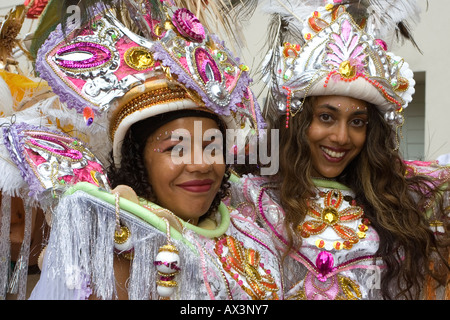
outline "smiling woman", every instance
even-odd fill
[[[139,195],[148,199],[169,210],[182,219],[196,225],[201,217],[216,210],[220,202],[227,195],[227,180],[230,173],[224,174],[226,170],[223,141],[211,141],[195,140],[196,126],[202,128],[201,137],[209,130],[215,130],[225,133],[225,126],[216,114],[200,110],[187,110],[167,113],[140,121],[131,127],[125,138],[122,149],[122,164],[119,171],[112,166],[108,175],[113,186],[125,184],[133,188]],[[211,161],[205,149],[214,146],[221,154],[216,162]],[[139,187],[145,180],[148,185],[146,188]],[[186,154],[180,154],[175,150],[180,150]],[[139,168],[144,168],[146,172],[141,172]],[[126,163],[134,164],[129,167]]]
[[[204,143],[196,143],[195,139],[191,139],[191,144],[189,149],[193,150],[191,154],[189,163],[174,164],[172,160],[172,150],[177,144],[167,138],[158,141],[156,135],[164,137],[163,133],[183,129],[187,130],[190,136],[194,137],[194,125],[196,121],[202,123],[202,136],[205,131],[211,129],[219,129],[218,123],[211,119],[195,117],[190,117],[174,120],[163,126],[151,136],[144,150],[145,158],[145,165],[148,172],[149,182],[153,187],[156,198],[155,202],[173,212],[179,217],[196,225],[200,217],[208,211],[220,188],[225,172],[224,156],[220,163],[209,163],[209,159],[203,159]],[[194,153],[200,154],[201,162],[194,163]],[[191,204],[186,207],[186,203]]]
[[[313,176],[317,177],[334,178],[340,175],[351,161],[359,154],[365,144],[368,118],[367,103],[361,100],[343,96],[321,96],[314,99],[313,112],[313,119],[307,133],[313,166]]]
[[[280,129],[280,169],[278,175],[271,177],[244,176],[240,185],[232,186],[235,202],[247,201],[254,205],[259,220],[273,235],[282,251],[287,299],[446,299],[450,298],[449,281],[449,235],[448,214],[450,169],[435,163],[405,161],[399,151],[399,142],[405,109],[411,101],[415,83],[412,72],[404,59],[389,52],[383,37],[390,39],[390,34],[410,36],[405,25],[406,13],[417,12],[416,1],[335,1],[330,0],[301,2],[264,2],[262,11],[273,14],[269,43],[273,43],[265,60],[264,79],[271,88],[265,107],[269,129]]]
[[[249,88],[248,68],[240,64],[216,37],[207,33],[197,18],[188,10],[175,8],[167,2],[146,2],[148,6],[137,11],[135,7],[121,6],[121,18],[128,12],[149,32],[145,38],[135,33],[119,22],[108,6],[103,8],[102,1],[95,1],[93,20],[79,30],[55,30],[38,55],[38,67],[42,75],[62,98],[81,113],[88,109],[88,127],[105,118],[104,130],[108,132],[111,143],[110,164],[107,170],[108,182],[100,189],[91,184],[78,184],[69,189],[59,203],[53,215],[50,239],[46,252],[41,277],[32,294],[31,299],[277,299],[283,298],[277,251],[273,246],[269,234],[247,217],[225,204],[228,194],[230,174],[225,163],[225,133],[227,129],[243,128],[254,133],[263,127],[258,107]],[[60,60],[60,53],[71,52],[70,59]],[[85,52],[93,55],[73,56],[74,52]],[[135,1],[123,1],[130,5],[136,5]]]

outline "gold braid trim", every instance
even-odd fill
[[[187,99],[191,99],[191,96],[187,93],[185,89],[181,87],[163,87],[158,89],[152,90],[141,94],[124,105],[112,120],[110,130],[110,137],[113,138],[115,133],[117,129],[120,125],[123,120],[131,114],[144,109],[149,108],[153,106]]]

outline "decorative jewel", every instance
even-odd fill
[[[335,274],[334,274],[337,269],[334,265],[334,259],[332,254],[326,251],[321,251],[316,258],[316,265],[317,273],[309,271],[304,279],[303,291],[295,295],[310,300],[339,300],[343,299],[348,300],[356,300],[362,296],[358,285],[353,281],[348,278]],[[339,294],[341,292],[344,294]]]
[[[332,272],[333,272],[337,269],[333,267],[334,263],[334,259],[332,254],[326,251],[321,251],[318,255],[316,259],[316,265],[319,272],[320,273],[316,276],[320,281],[325,282],[327,279],[327,275]]]
[[[297,57],[301,50],[301,48],[299,44],[292,44],[288,42],[287,41],[284,45],[283,54],[285,58],[292,57],[290,58],[294,58]]]
[[[340,276],[338,276],[338,279],[340,287],[344,294],[347,300],[356,300],[361,299],[362,296],[361,291],[357,283],[354,281],[346,277]]]
[[[339,72],[342,77],[349,79],[355,77],[356,73],[356,67],[351,65],[349,61],[347,60],[345,61],[343,61],[339,66]]]
[[[375,39],[375,42],[382,47],[384,51],[387,51],[388,49],[387,45],[385,41],[381,39]]]
[[[130,67],[136,70],[141,71],[149,69],[153,67],[155,62],[152,53],[147,49],[143,47],[132,47],[125,52],[124,59],[126,64]]]
[[[251,71],[250,70],[250,68],[246,65],[242,64],[240,65],[239,66],[239,67],[242,71],[247,72]]]
[[[346,8],[343,6],[335,6],[335,7],[332,11],[332,21],[335,21],[339,16],[345,12],[346,12]],[[336,0],[335,3],[337,2]]]
[[[194,55],[198,73],[205,84],[209,82],[209,81],[213,81],[222,82],[222,76],[218,67],[214,59],[206,49],[200,47],[195,50]]]
[[[320,16],[319,12],[315,11],[312,17],[311,16],[308,20],[309,25],[314,31],[319,32],[325,28],[328,27],[329,24],[325,21],[321,19],[320,20]]]
[[[93,110],[89,107],[85,107],[83,111],[83,116],[87,126],[89,126],[93,123],[94,119],[94,115],[95,117]]]
[[[178,284],[174,279],[177,274],[181,269],[179,268],[180,262],[179,252],[174,244],[172,243],[170,235],[170,224],[166,218],[162,218],[166,224],[166,229],[167,243],[159,248],[159,252],[156,257],[154,263],[159,276],[159,278],[156,283],[157,283],[157,290],[158,294],[162,300],[169,300],[172,295],[173,295]]]
[[[284,89],[288,92],[286,104],[286,128],[290,127],[289,126],[290,111],[291,103],[292,92],[290,88],[285,86],[283,86],[283,90]]]
[[[182,36],[192,41],[200,43],[205,39],[205,32],[204,28],[196,16],[191,12],[184,8],[182,8],[175,11],[172,18],[172,22]]]
[[[358,243],[360,239],[364,237],[369,223],[367,219],[363,219],[361,223],[356,231],[342,223],[350,222],[359,219],[363,216],[364,212],[362,208],[357,205],[352,199],[351,204],[343,210],[339,210],[345,199],[339,190],[330,190],[326,194],[320,193],[324,198],[324,206],[323,208],[318,204],[313,201],[308,202],[309,209],[307,213],[314,220],[308,220],[302,223],[298,228],[303,238],[307,238],[313,235],[319,234],[323,232],[329,227],[333,229],[339,237],[345,241],[335,241],[332,246],[337,250],[346,249],[350,249],[354,244]],[[323,239],[315,241],[317,247],[322,248],[326,245]]]
[[[120,220],[120,196],[117,191],[115,194],[115,204],[116,222],[116,226],[114,236],[114,246],[116,253],[122,254],[127,258],[132,257],[133,249],[131,238],[131,233],[128,227],[121,225]]]
[[[221,106],[224,107],[229,104],[230,100],[230,96],[228,92],[223,84],[216,81],[210,81],[206,84],[207,90],[208,88],[208,93],[212,101]]]
[[[214,251],[220,259],[223,267],[241,287],[245,291],[251,296],[253,300],[259,300],[267,298],[278,299],[276,292],[278,291],[278,287],[269,269],[264,269],[264,264],[260,262],[260,253],[253,249],[244,248],[242,243],[238,241],[232,236],[225,236],[218,240],[217,240]],[[240,278],[244,278],[249,287],[244,286],[244,281]]]
[[[409,82],[406,78],[402,77],[399,77],[397,83],[397,85],[395,89],[397,91],[404,92],[408,90],[409,86]]]

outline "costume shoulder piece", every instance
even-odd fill
[[[84,143],[59,131],[52,130],[45,127],[40,127],[24,123],[19,123],[3,128],[3,139],[13,161],[20,171],[21,175],[28,185],[30,190],[28,195],[37,199],[39,195],[45,191],[50,190],[54,192],[67,189],[67,185],[72,185],[82,181],[88,182],[103,188],[108,189],[108,185],[102,164],[86,146]]]
[[[198,267],[198,256],[194,247],[174,228],[169,226],[166,221],[144,207],[101,190],[95,185],[82,181],[67,191],[66,196],[62,197],[55,210],[52,223],[52,232],[46,252],[51,253],[45,255],[41,277],[30,298],[35,299],[87,299],[93,294],[99,298],[107,300],[116,298],[116,292],[112,253],[116,252],[131,260],[131,270],[127,287],[130,299],[155,299],[168,293],[179,299],[197,299],[208,294],[202,294],[201,279],[195,274]],[[181,289],[174,292],[177,286]],[[187,278],[190,281],[180,281]]]

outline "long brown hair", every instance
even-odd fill
[[[439,256],[442,274],[434,273],[431,275],[444,285],[449,271],[448,263],[442,256],[442,251],[448,257],[448,237],[437,239],[430,228],[425,212],[426,202],[435,197],[438,201],[438,212],[444,212],[442,199],[439,195],[437,186],[428,176],[416,175],[408,178],[405,174],[407,168],[396,146],[396,134],[386,122],[375,106],[369,106],[369,119],[366,142],[361,152],[337,179],[355,192],[355,200],[364,207],[365,215],[379,235],[380,241],[377,256],[381,257],[388,268],[381,280],[382,296],[387,299],[397,298],[418,299],[425,277],[431,274],[428,267],[434,256]],[[307,199],[315,194],[315,187],[311,178],[312,164],[307,135],[307,130],[312,121],[314,96],[305,99],[302,111],[290,120],[289,128],[285,128],[286,118],[282,116],[273,121],[268,117],[269,129],[280,129],[280,170],[275,180],[279,189],[281,203],[286,215],[284,223],[289,237],[290,249],[300,248],[301,238],[296,228],[304,219],[307,211]],[[397,289],[392,297],[390,288],[394,284]]]

